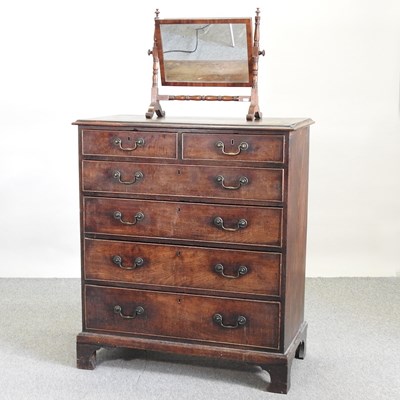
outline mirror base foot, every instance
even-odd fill
[[[260,120],[262,119],[262,112],[260,111],[258,106],[252,105],[251,105],[249,109],[247,116],[246,114],[246,119],[247,121]]]
[[[156,102],[151,103],[145,115],[147,119],[151,119],[154,115],[155,112],[157,116],[158,117],[165,117],[165,111],[163,111],[159,102],[160,101],[156,101]]]

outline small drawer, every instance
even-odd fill
[[[85,279],[95,281],[160,286],[174,288],[178,287],[184,288],[208,289],[227,294],[232,293],[271,296],[279,296],[280,292],[281,266],[281,255],[277,253],[270,253],[250,251],[238,251],[192,247],[176,246],[90,239],[85,239],[84,246],[84,269]]]
[[[175,338],[206,342],[233,344],[243,347],[253,347],[279,349],[279,333],[280,303],[276,302],[254,301],[203,296],[107,287],[100,287],[92,285],[85,285],[85,326],[86,330],[167,338]]]
[[[177,159],[177,134],[173,133],[162,133],[152,132],[116,130],[92,130],[84,129],[82,132],[82,152],[84,156],[102,156],[154,158],[173,159]]]
[[[201,242],[227,243],[244,245],[267,246],[281,247],[282,234],[282,208],[246,206],[246,207],[197,204],[173,202],[98,198],[85,198],[85,233],[147,238],[172,239]]]
[[[82,191],[126,194],[124,193],[151,195],[176,196],[190,198],[202,198],[257,201],[283,202],[283,169],[251,168],[238,168],[222,166],[203,166],[167,165],[148,163],[89,161],[85,160],[82,164]]]
[[[282,135],[251,135],[225,134],[207,134],[185,133],[183,136],[183,143],[182,158],[190,160],[206,160],[229,161],[263,162],[274,163],[284,163],[285,137]]]

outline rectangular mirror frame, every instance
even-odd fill
[[[253,82],[253,61],[252,52],[253,44],[252,39],[253,35],[252,28],[252,22],[251,18],[220,18],[216,19],[155,19],[155,39],[157,43],[158,54],[160,69],[161,82],[163,86],[183,86],[232,87],[251,87]],[[168,81],[166,75],[166,63],[164,59],[161,29],[162,25],[167,25],[169,24],[183,25],[186,24],[244,24],[246,28],[247,56],[248,74],[248,78],[247,82],[225,81],[204,81],[200,82],[196,81]],[[210,60],[211,64],[214,61]]]

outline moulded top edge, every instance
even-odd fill
[[[314,120],[307,118],[264,118],[260,120],[250,121],[246,121],[245,118],[230,118],[184,117],[169,117],[150,119],[145,118],[145,116],[129,115],[115,115],[109,116],[77,120],[73,125],[90,126],[126,126],[159,127],[194,128],[198,125],[219,128],[236,128],[241,127],[249,129],[260,129],[289,130],[295,130],[313,124]]]

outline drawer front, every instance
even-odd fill
[[[160,158],[173,159],[177,158],[177,135],[173,133],[144,132],[138,131],[124,131],[90,130],[84,129],[82,132],[82,151],[84,156],[88,155],[103,156],[128,157],[137,157]]]
[[[152,195],[163,195],[198,198],[211,198],[283,202],[283,169],[239,168],[220,166],[192,166],[121,162],[89,161],[83,161],[82,176],[82,190],[91,192],[126,193]]]
[[[284,148],[285,138],[281,135],[248,135],[226,134],[183,134],[183,159],[196,160],[242,161],[253,162],[259,162],[284,163]]]
[[[279,296],[280,292],[281,264],[281,255],[277,253],[269,253],[249,251],[238,251],[152,244],[134,243],[116,241],[85,239],[84,266],[85,279],[105,282],[108,281],[146,285],[217,290],[223,292],[272,296]]]
[[[85,198],[85,233],[125,236],[172,239],[207,242],[243,244],[281,247],[282,227],[282,209],[267,207],[255,207],[251,206],[243,207],[169,202],[137,200],[95,198]]]
[[[244,347],[248,346],[275,349],[279,349],[279,332],[280,304],[276,302],[265,302],[191,295],[94,286],[88,284],[85,288],[85,321],[86,329],[129,334],[185,339],[209,342],[236,344]]]

